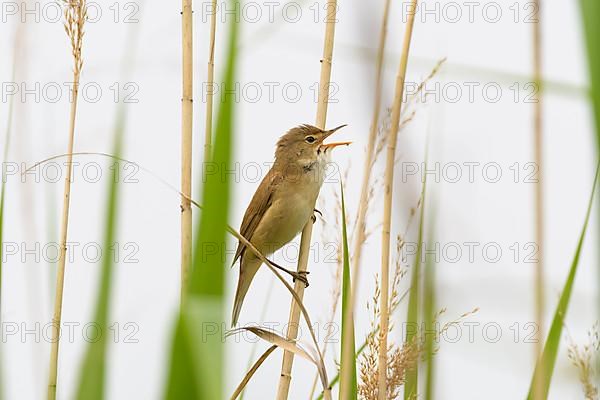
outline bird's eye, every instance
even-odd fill
[[[309,143],[314,143],[316,139],[312,136],[307,136],[305,139],[306,142]]]

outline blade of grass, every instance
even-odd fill
[[[431,332],[436,332],[436,325],[435,316],[436,312],[435,271],[436,265],[432,256],[426,257],[423,278],[423,304],[423,309],[425,329],[425,343],[424,347],[426,367],[425,386],[424,400],[435,400],[434,391],[435,358],[434,355],[435,351],[434,346],[436,339],[436,334],[431,334]],[[430,243],[435,243],[434,218],[432,214],[429,218],[428,226],[429,230],[428,239]],[[429,208],[435,210],[435,206]]]
[[[330,388],[332,388],[340,382],[340,374],[338,373],[331,379],[329,384]],[[367,342],[365,340],[360,347],[357,350],[355,354],[355,360],[359,358],[357,357],[364,351],[367,346]],[[323,398],[323,393],[322,393],[314,400],[322,400]]]
[[[357,350],[355,354],[355,359],[358,360],[358,358],[368,346],[368,342],[366,339]],[[338,384],[340,380],[340,376],[339,371],[330,381],[330,388],[332,389]],[[408,294],[411,288],[404,292],[395,305],[397,306]],[[380,330],[378,325],[373,331],[368,334],[370,335],[376,335]],[[323,400],[323,393],[322,393],[314,400]],[[392,311],[396,309],[394,308]]]
[[[541,357],[537,361],[527,399],[534,400],[534,389],[542,391],[537,393],[543,399],[547,399],[558,352],[564,321],[567,311],[583,244],[586,233],[595,193],[600,169],[600,162],[597,167],[583,226],[567,278],[564,285],[552,322],[544,347]],[[541,381],[541,385],[537,386],[536,383]]]
[[[591,93],[592,106],[595,119],[597,144],[600,146],[600,24],[597,23],[600,18],[600,2],[593,0],[580,0],[584,28],[584,32],[587,46],[587,53],[591,86]]]
[[[350,300],[351,281],[350,272],[350,262],[346,222],[346,215],[343,185],[340,182],[341,198],[342,224],[343,260],[342,297],[342,326],[341,349],[341,370],[346,371],[350,371],[349,378],[342,380],[339,396],[339,400],[353,399],[357,399],[357,383],[356,360],[353,356],[355,347],[355,340],[353,311],[347,309],[351,307]],[[353,350],[350,355],[343,351],[346,345]],[[347,397],[342,397],[343,394],[347,394]]]
[[[108,249],[114,244],[116,233],[116,225],[118,218],[118,198],[119,194],[118,179],[120,168],[122,150],[127,114],[127,109],[124,103],[118,105],[114,128],[114,139],[113,152],[115,161],[111,168],[112,174],[108,187],[108,192],[106,207],[104,249]],[[89,344],[83,360],[77,392],[77,399],[84,400],[102,400],[104,395],[106,364],[106,335],[101,335],[100,340]],[[108,317],[110,306],[110,288],[114,266],[113,259],[108,251],[102,254],[102,266],[94,319],[103,333],[108,331]],[[138,29],[138,24],[131,24],[127,39],[126,53],[122,60],[121,70],[126,82],[134,66],[134,53],[131,49],[136,49]]]
[[[411,287],[410,291],[407,311],[406,332],[405,345],[412,343],[418,333],[417,329],[419,322],[420,273],[421,265],[423,261],[422,256],[422,249],[424,234],[424,225],[426,202],[426,197],[427,175],[424,176],[421,196],[422,202],[420,212],[418,232],[417,251],[414,265],[411,272]],[[418,392],[418,366],[407,371],[405,380],[404,391],[404,399],[407,400],[415,398]],[[427,161],[424,166],[427,168]]]
[[[76,398],[80,400],[102,400],[104,396],[106,361],[107,335],[100,335],[100,339],[89,344],[83,361]],[[101,332],[108,332],[108,321],[110,290],[114,265],[112,256],[108,251],[104,251],[101,256],[102,266],[94,320]],[[109,249],[115,241],[116,232],[118,197],[119,188],[117,175],[120,168],[119,162],[116,160],[108,188],[108,193],[105,223],[104,249]],[[113,153],[119,157],[121,152],[125,120],[125,106],[120,105],[117,117],[115,132],[115,141]]]
[[[587,54],[591,87],[590,93],[595,124],[597,149],[596,156],[600,155],[600,24],[597,23],[600,19],[600,2],[593,0],[580,0],[582,18],[583,22],[585,38],[587,46]],[[598,279],[600,285],[600,263],[598,263]],[[600,370],[600,356],[596,364],[598,370]],[[598,305],[598,311],[600,314],[600,302]]]
[[[225,288],[225,263],[221,252],[208,252],[208,247],[225,243],[229,205],[229,179],[214,174],[206,177],[203,192],[203,209],[199,226],[193,261],[194,266],[187,289],[186,299],[176,325],[171,356],[171,363],[165,397],[169,400],[222,399],[224,350],[223,339]],[[232,98],[227,97],[220,104],[217,120],[214,149],[211,161],[224,168],[230,166],[233,137],[233,119],[234,107]],[[229,39],[224,78],[226,87],[234,87],[238,24],[231,20],[229,30]]]
[[[358,360],[358,358],[367,347],[368,343],[366,339],[357,350],[354,356],[354,360]],[[340,373],[338,372],[330,381],[329,387],[332,389],[336,385],[340,382]],[[403,293],[403,294],[395,305],[396,306],[406,297],[410,290],[410,289]],[[377,326],[371,334],[376,335],[379,331],[379,326]],[[323,399],[323,393],[322,393],[314,400],[319,400]],[[394,308],[391,310],[393,311],[396,309]]]

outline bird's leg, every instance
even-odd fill
[[[308,279],[307,279],[306,275],[309,274],[309,271],[302,271],[298,272],[292,271],[283,267],[276,263],[268,259],[267,259],[271,265],[280,270],[288,274],[293,277],[293,281],[294,283],[297,279],[298,280],[304,283],[307,288],[309,285]]]

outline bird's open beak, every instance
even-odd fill
[[[334,142],[332,143],[322,143],[320,147],[325,150],[336,147],[342,145],[348,145],[352,143],[350,142]],[[338,130],[348,125],[346,124],[339,126],[328,131],[326,131],[323,137],[323,141],[328,137]]]

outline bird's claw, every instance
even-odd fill
[[[268,259],[266,260],[274,267],[288,274],[293,277],[293,281],[295,284],[296,279],[297,279],[305,284],[305,287],[309,287],[309,283],[306,277],[306,275],[310,273],[309,271],[293,271],[283,267],[276,263]]]
[[[307,275],[311,272],[307,271],[297,271],[299,272],[295,272],[292,274],[294,283],[298,280],[305,284],[305,288],[309,286],[308,278],[307,280],[306,274]]]
[[[313,208],[314,213],[317,213],[322,217],[323,217],[323,215],[321,211],[315,208],[314,210]],[[311,217],[313,224],[316,222],[316,218],[317,219],[315,214],[313,214]]]

